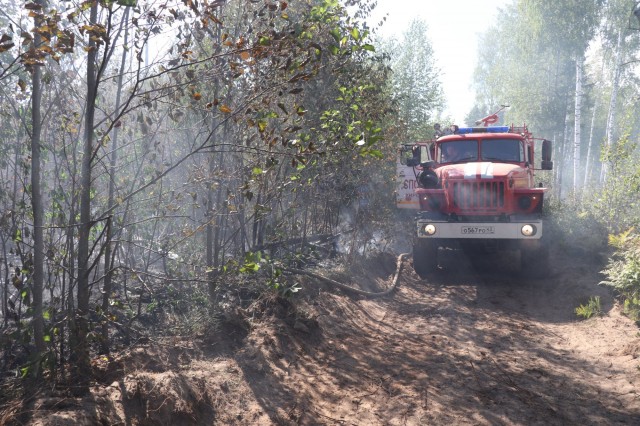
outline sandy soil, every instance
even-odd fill
[[[389,296],[376,299],[352,296],[305,278],[304,303],[293,305],[285,301],[270,305],[259,302],[226,318],[217,333],[193,339],[178,338],[142,344],[110,361],[91,398],[81,401],[54,396],[38,399],[24,418],[37,425],[92,424],[156,425],[387,425],[456,424],[493,425],[640,424],[640,338],[638,327],[623,315],[606,288],[598,286],[601,264],[583,256],[555,255],[553,277],[542,280],[522,280],[507,264],[493,265],[490,257],[469,259],[460,251],[441,251],[441,270],[428,280],[421,280],[413,273],[410,260],[405,260],[396,291]],[[381,255],[356,270],[350,279],[346,273],[331,276],[368,290],[384,290],[390,283],[397,262],[393,255]],[[601,297],[604,315],[579,321],[573,309],[596,294]]]

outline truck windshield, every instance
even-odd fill
[[[524,158],[523,146],[520,140],[516,139],[486,139],[482,141],[481,148],[481,155],[483,160],[488,161],[505,161],[522,162]]]
[[[454,141],[449,141],[441,143],[440,146],[438,161],[441,163],[452,162],[460,162],[477,160],[478,152],[478,141],[465,139],[466,140]]]

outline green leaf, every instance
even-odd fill
[[[383,159],[384,157],[383,153],[379,150],[375,150],[371,149],[366,151],[367,154],[374,157],[374,158]]]
[[[358,29],[359,28],[353,28],[350,33],[353,39],[357,41],[359,41],[361,37],[360,33]]]
[[[240,268],[240,272],[244,273],[251,272],[256,272],[259,270],[259,266],[258,264],[254,262],[249,262],[251,263],[246,263]]]
[[[373,45],[369,44],[364,44],[362,47],[363,50],[375,52],[375,47]]]
[[[342,35],[339,28],[334,28],[329,32],[330,34],[334,39],[337,43],[340,43],[341,38],[342,40]]]
[[[244,273],[254,273],[259,271],[260,267],[260,263],[263,262],[262,258],[262,254],[259,252],[252,253],[250,252],[245,255],[245,260],[243,265],[239,268],[239,272]]]

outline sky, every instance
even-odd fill
[[[475,95],[471,86],[477,57],[478,36],[499,19],[499,9],[509,4],[513,0],[379,0],[372,22],[378,22],[381,17],[387,15],[387,20],[383,26],[381,34],[386,38],[394,36],[399,40],[413,18],[420,18],[428,25],[428,35],[434,49],[436,64],[440,68],[441,80],[447,104],[444,115],[453,117],[455,123],[460,125],[473,123],[464,123],[464,118],[472,107]]]

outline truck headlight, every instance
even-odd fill
[[[423,233],[429,236],[431,236],[435,234],[436,233],[436,229],[435,225],[431,224],[426,224],[423,229]]]
[[[521,231],[522,235],[529,237],[533,236],[536,234],[537,230],[535,226],[530,224],[527,224],[522,226]]]

